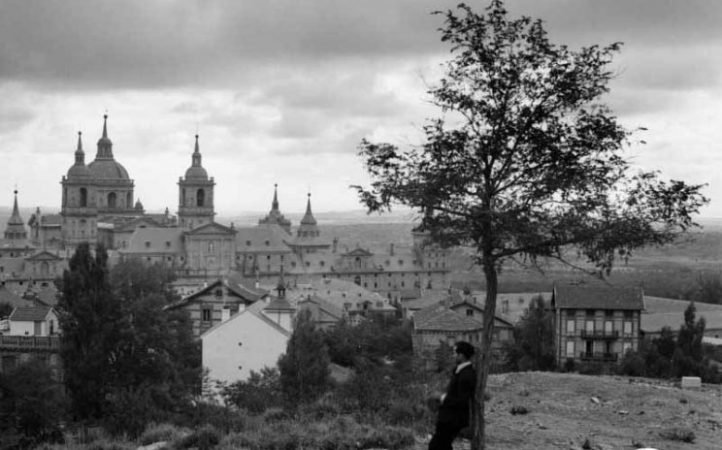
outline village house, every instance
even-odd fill
[[[554,312],[555,348],[557,363],[561,366],[568,360],[584,362],[617,363],[627,351],[639,349],[642,310],[644,310],[644,296],[641,288],[623,288],[604,286],[557,285],[553,290],[551,305]]]
[[[57,315],[53,307],[38,305],[15,307],[7,319],[0,321],[0,373],[12,370],[19,364],[34,358],[38,358],[44,361],[54,372],[57,377],[60,365],[58,353],[59,345],[59,331]]]

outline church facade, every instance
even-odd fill
[[[287,284],[302,283],[310,277],[344,279],[394,300],[413,297],[415,291],[446,288],[448,284],[447,252],[429,243],[423,233],[414,233],[413,245],[404,247],[389,243],[387,252],[373,252],[358,243],[353,249],[340,251],[339,238],[326,239],[312,212],[311,195],[308,194],[305,214],[296,228],[281,212],[275,185],[269,215],[260,219],[257,226],[236,227],[215,222],[214,192],[216,183],[203,166],[199,138],[196,134],[190,166],[178,181],[178,216],[172,216],[168,210],[161,214],[148,214],[135,196],[135,185],[128,172],[115,158],[106,115],[94,160],[86,165],[82,137],[79,132],[73,163],[61,180],[62,198],[60,214],[43,215],[38,208],[29,221],[30,233],[24,237],[25,227],[21,219],[13,217],[7,227],[16,242],[26,242],[27,248],[20,246],[15,252],[23,251],[25,259],[42,252],[65,261],[81,241],[103,246],[110,250],[112,260],[138,260],[147,263],[161,263],[171,266],[183,281],[200,284],[230,275],[272,284],[282,277]]]

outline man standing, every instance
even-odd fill
[[[471,404],[473,399],[476,380],[476,374],[471,362],[475,349],[469,342],[461,341],[454,345],[456,365],[446,392],[441,397],[435,432],[429,444],[429,450],[451,450],[453,441],[460,431],[469,424]]]

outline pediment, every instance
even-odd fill
[[[236,232],[234,229],[225,226],[214,222],[202,225],[187,232],[186,234],[190,236],[215,235],[235,236]]]
[[[30,256],[25,259],[28,261],[57,261],[62,259],[62,258],[50,252],[46,251],[41,251]]]
[[[344,254],[343,255],[343,256],[348,257],[369,257],[373,256],[373,253],[361,248],[357,248]]]

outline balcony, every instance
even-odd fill
[[[619,356],[615,353],[592,353],[582,352],[580,355],[580,359],[584,361],[612,362],[616,362]]]
[[[590,331],[582,329],[581,332],[581,337],[588,339],[619,339],[619,330],[604,331],[606,330],[594,330]]]
[[[60,344],[60,340],[59,336],[14,336],[0,335],[0,350],[5,351],[30,351],[55,352],[59,350]]]

